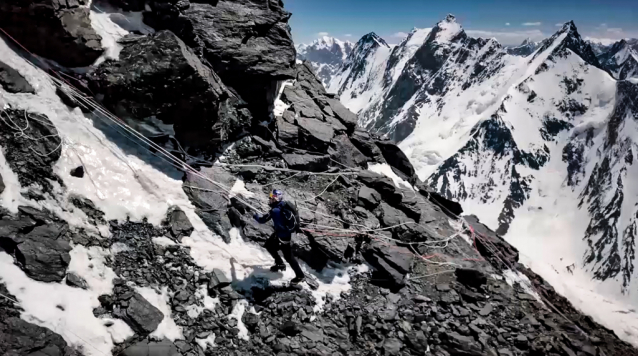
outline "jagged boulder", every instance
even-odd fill
[[[35,90],[23,76],[16,70],[0,60],[0,88],[2,88],[6,91],[10,93],[29,93],[34,94]]]
[[[6,319],[0,318],[0,354],[5,355],[12,355],[73,356],[78,354],[70,348],[62,337],[48,329],[25,321],[17,317],[10,317]]]
[[[177,347],[174,343],[170,341],[165,339],[161,341],[157,341],[145,339],[145,340],[139,342],[126,348],[122,353],[123,356],[180,356],[182,355]]]
[[[366,170],[362,171],[358,174],[358,179],[366,185],[378,191],[382,195],[385,200],[394,204],[400,203],[403,197],[401,193],[394,184],[390,178],[386,177],[371,171]]]
[[[384,159],[380,149],[374,142],[373,138],[368,132],[361,130],[355,130],[350,137],[350,139],[355,146],[366,156],[370,158],[377,163],[386,163],[385,159]]]
[[[70,286],[79,288],[84,289],[88,289],[88,285],[86,281],[81,277],[75,273],[68,273],[66,277],[66,284]]]
[[[182,237],[186,236],[190,236],[194,229],[190,221],[183,210],[176,206],[172,206],[174,207],[169,208],[165,222],[165,224],[169,227],[172,237],[181,240]]]
[[[126,302],[126,307],[122,306],[122,308],[114,311],[114,314],[122,319],[135,331],[142,334],[149,334],[156,330],[164,317],[162,312],[151,304],[137,292],[132,292],[122,297],[120,302]]]
[[[389,284],[392,288],[399,288],[404,286],[406,282],[406,275],[410,272],[414,258],[413,253],[406,248],[392,245],[391,244],[376,241],[364,247],[363,251],[363,255],[367,262],[372,265],[383,278],[385,282]]]
[[[237,137],[250,127],[252,118],[244,102],[230,93],[217,75],[201,62],[193,52],[176,35],[169,31],[162,31],[153,35],[141,37],[132,37],[125,41],[118,61],[107,61],[91,75],[93,90],[104,94],[104,104],[114,112],[123,117],[130,117],[140,120],[153,116],[168,124],[174,124],[176,139],[193,147],[215,147],[222,143]]]
[[[49,213],[28,207],[20,207],[17,215],[7,214],[0,219],[0,247],[15,257],[18,265],[27,275],[33,279],[44,282],[61,282],[66,275],[66,271],[70,262],[70,255],[71,247],[67,239],[68,225]]]
[[[397,145],[388,141],[377,141],[376,143],[386,161],[397,175],[408,182],[415,183],[417,178],[416,173],[414,168],[405,154]]]
[[[508,243],[501,237],[479,221],[479,219],[475,215],[463,216],[466,221],[472,228],[476,236],[476,248],[480,254],[490,262],[494,266],[500,269],[510,269],[518,265],[519,253],[517,249]]]
[[[50,0],[28,1],[2,0],[0,4],[0,23],[6,32],[33,53],[54,60],[60,64],[69,67],[81,67],[91,65],[104,52],[101,43],[102,39],[92,27],[89,15],[88,0]]]
[[[341,163],[341,164],[351,168],[355,168],[359,167],[366,168],[367,166],[368,158],[359,151],[353,144],[347,135],[341,135],[332,140],[332,146],[328,151],[334,161]]]
[[[0,146],[10,167],[17,175],[22,188],[37,184],[42,186],[44,191],[49,191],[53,188],[50,181],[60,181],[59,177],[53,173],[53,166],[61,154],[61,140],[56,128],[46,116],[30,112],[8,108],[0,113],[6,120],[0,120]],[[20,136],[14,126],[9,126],[11,121],[20,128],[26,127]]]
[[[327,170],[329,166],[330,161],[330,157],[327,155],[322,156],[305,154],[307,155],[299,154],[284,154],[283,158],[289,168],[297,170],[309,171],[314,172],[319,172]]]
[[[277,81],[294,78],[295,57],[296,53],[288,23],[291,14],[283,9],[283,3],[278,1],[243,1],[219,0],[211,2],[191,3],[190,6],[176,7],[166,2],[155,1],[151,3],[152,11],[144,14],[145,22],[158,29],[170,28],[191,47],[211,64],[214,70],[226,84],[235,89],[241,97],[249,103],[254,114],[263,117],[267,117],[269,107],[273,104]],[[171,2],[176,5],[184,2]]]
[[[322,153],[327,151],[331,141],[335,135],[334,130],[331,125],[316,119],[311,119],[300,117],[296,119],[299,127],[299,146],[308,150]]]
[[[380,194],[375,190],[366,186],[360,188],[358,195],[358,205],[359,205],[370,210],[374,210],[378,206],[382,199]]]

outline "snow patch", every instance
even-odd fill
[[[248,331],[242,320],[242,317],[245,311],[247,304],[247,300],[241,300],[236,303],[234,308],[228,317],[230,319],[235,319],[237,323],[237,328],[239,331],[237,337],[245,341],[249,340]]]
[[[153,243],[160,246],[171,246],[178,245],[176,242],[167,237],[163,236],[159,237],[156,237],[152,238]]]
[[[73,347],[81,348],[84,355],[91,356],[99,356],[110,355],[115,341],[119,341],[129,336],[134,332],[124,323],[113,323],[97,318],[93,315],[93,309],[101,306],[97,298],[106,288],[109,278],[113,277],[113,272],[103,265],[99,253],[91,261],[92,268],[87,263],[92,252],[76,248],[71,253],[73,270],[84,273],[82,277],[86,278],[90,289],[85,290],[68,286],[60,283],[45,283],[32,280],[21,270],[14,263],[13,257],[0,251],[0,281],[5,284],[9,292],[14,295],[24,310],[21,315],[22,319],[40,326],[46,327],[59,334]],[[100,274],[104,272],[104,281],[96,279]]]
[[[212,332],[209,336],[204,339],[201,339],[197,338],[196,340],[197,344],[201,347],[204,352],[207,350],[208,346],[212,347],[211,348],[215,347],[215,336]]]
[[[5,158],[1,148],[0,149],[0,175],[2,178],[5,188],[0,197],[0,201],[2,206],[14,214],[18,212],[18,206],[23,205],[25,200],[20,193],[21,191],[21,186],[18,177],[11,169]],[[0,118],[2,118],[1,114]]]
[[[391,166],[387,164],[383,164],[373,163],[375,164],[368,163],[368,170],[379,174],[384,175],[389,178],[394,182],[395,186],[400,187],[402,186],[409,189],[413,190],[412,185],[398,176],[393,170]]]
[[[91,4],[90,17],[92,28],[102,37],[102,46],[105,50],[104,54],[93,64],[96,66],[108,59],[118,60],[123,46],[117,42],[131,32],[141,33],[145,35],[154,33],[154,29],[144,24],[142,12],[126,12],[111,6],[108,3],[100,2],[98,8],[95,4]]]

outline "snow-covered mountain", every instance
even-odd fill
[[[638,76],[638,51],[627,41],[623,39],[615,43],[605,52],[599,55],[598,58],[602,66],[612,74],[616,78],[621,80]]]
[[[519,46],[511,47],[506,47],[508,54],[520,56],[524,57],[529,55],[533,53],[542,43],[541,41],[533,42],[530,38],[526,38]]]
[[[346,41],[342,41],[333,37],[323,36],[309,44],[301,44],[296,47],[297,51],[297,58],[300,60],[307,60],[311,63],[316,74],[325,86],[328,84],[339,68],[350,54],[354,46],[352,42]]]
[[[360,125],[396,140],[415,166],[420,177],[431,187],[448,198],[460,201],[465,210],[475,213],[520,249],[525,261],[553,283],[579,307],[630,335],[636,335],[630,319],[619,321],[603,301],[620,308],[632,309],[638,305],[638,285],[635,259],[638,193],[635,188],[638,174],[634,161],[637,152],[638,80],[618,80],[608,73],[589,43],[582,39],[574,23],[568,22],[527,57],[513,56],[496,41],[469,37],[451,15],[434,27],[402,69],[395,82],[380,81],[378,73],[387,71],[390,61],[378,62],[377,56],[349,58],[351,64],[330,83],[346,106],[358,113]],[[365,68],[370,77],[359,76],[356,84],[338,79],[352,75],[353,68]],[[609,57],[616,59],[633,58],[629,51],[617,51]]]

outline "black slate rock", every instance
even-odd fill
[[[6,91],[10,93],[26,93],[35,94],[35,90],[23,76],[16,70],[0,60],[0,87]]]
[[[83,289],[88,289],[88,285],[86,281],[81,277],[75,273],[71,272],[67,274],[66,279],[66,283],[67,285]]]
[[[132,296],[128,301],[128,307],[122,311],[123,315],[120,315],[132,329],[141,334],[149,334],[156,330],[159,324],[160,324],[164,317],[163,313],[158,309],[152,305],[138,293],[134,292]]]
[[[484,273],[480,271],[475,269],[465,268],[458,268],[455,270],[455,274],[459,282],[467,286],[478,288],[483,285],[487,284],[487,277]]]
[[[83,178],[85,173],[84,168],[83,166],[78,166],[70,171],[70,175],[77,178]]]
[[[169,227],[172,237],[181,241],[182,237],[190,236],[194,229],[190,221],[182,209],[176,206],[173,206],[168,210],[165,222],[168,227]]]

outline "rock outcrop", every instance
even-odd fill
[[[252,119],[243,102],[229,91],[214,72],[200,61],[194,53],[171,31],[162,31],[153,35],[142,37],[133,37],[126,40],[118,61],[110,61],[103,64],[92,75],[94,90],[104,95],[104,104],[119,116],[142,120],[154,116],[166,123],[173,125],[178,140],[188,147],[216,147],[223,143],[235,138],[251,125]]]
[[[0,88],[2,88],[6,91],[10,93],[29,93],[34,94],[35,90],[23,76],[17,71],[5,63],[0,61]]]
[[[185,2],[151,1],[152,11],[145,13],[145,22],[158,29],[170,29],[186,42],[199,55],[207,60],[226,85],[233,88],[251,107],[254,115],[267,118],[269,107],[273,104],[277,81],[293,78],[296,54],[288,22],[291,14],[284,10],[282,1],[245,1],[221,0],[194,2],[189,5]]]
[[[89,16],[88,0],[41,0],[35,1],[1,0],[0,5],[0,22],[4,31],[14,38],[30,51],[36,54],[53,60],[64,66],[71,67],[83,67],[93,64],[103,52],[101,43],[102,39],[93,28]]]

